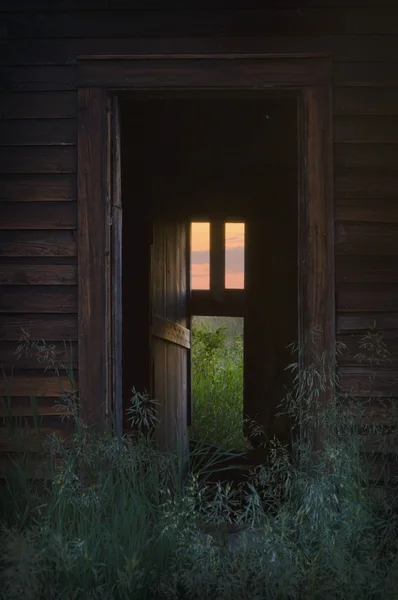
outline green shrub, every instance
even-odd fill
[[[192,331],[192,387],[193,421],[190,434],[192,439],[204,441],[226,449],[235,450],[245,449],[247,445],[243,433],[243,332],[231,332],[226,325],[211,329],[211,320],[202,320],[194,324]]]

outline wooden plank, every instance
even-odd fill
[[[317,351],[325,352],[327,364],[332,368],[335,339],[334,245],[334,221],[333,174],[332,169],[333,157],[332,134],[332,100],[330,88],[310,88],[305,90],[299,105],[299,161],[298,256],[299,266],[298,277],[299,299],[299,343],[303,351],[303,360],[310,360],[314,349],[314,331],[320,329],[321,333],[317,341]]]
[[[62,14],[51,11],[31,14],[14,12],[7,13],[6,30],[2,37],[12,38],[82,38],[154,36],[179,36],[182,32],[187,36],[203,35],[208,36],[266,35],[319,34],[326,35],[347,33],[360,34],[372,33],[387,34],[395,34],[398,30],[396,23],[397,17],[397,9],[386,7],[381,11],[377,8],[336,8],[332,11],[325,8],[296,9],[289,7],[280,9],[269,8],[246,10],[242,8],[238,11],[212,9],[210,20],[208,13],[198,10],[162,11],[154,13],[150,11],[114,11],[76,12],[66,10]]]
[[[31,230],[74,230],[77,226],[77,209],[76,202],[58,202],[54,203],[44,202],[0,202],[0,230],[26,229]]]
[[[366,258],[360,255],[358,256],[336,255],[336,282],[367,283],[395,283],[398,278],[398,269],[397,258],[394,256],[366,256]]]
[[[398,161],[398,145],[385,143],[386,144],[376,143],[372,144],[360,143],[353,143],[349,144],[343,143],[335,143],[334,148],[335,166],[338,168],[352,168],[362,167],[392,169],[397,169]]]
[[[238,51],[244,53],[327,54],[337,61],[388,61],[397,60],[398,54],[394,35],[384,35],[362,34],[361,36],[348,34],[323,36],[318,33],[311,35],[253,35],[245,36],[241,33],[238,37],[210,36],[185,37],[186,31],[175,37],[142,37],[132,36],[112,38],[107,37],[93,38],[31,39],[14,39],[0,40],[0,64],[8,66],[37,65],[74,65],[77,55],[94,56],[156,54],[234,53]]]
[[[50,435],[55,433],[59,435],[61,440],[65,442],[69,441],[73,430],[73,422],[61,420],[61,415],[57,416],[46,416],[41,418],[37,430],[34,426],[34,420],[31,418],[24,419],[13,436],[6,427],[0,427],[0,453],[21,451],[28,452],[40,452],[43,448],[43,442]]]
[[[48,265],[4,264],[0,263],[0,285],[77,285],[77,266],[73,265]]]
[[[11,396],[15,397],[20,396],[26,397],[27,396],[45,396],[58,397],[62,395],[62,390],[73,390],[68,376],[57,376],[49,374],[48,376],[20,375],[9,378],[0,378],[0,396]]]
[[[334,63],[333,69],[334,71],[334,82],[336,86],[346,86],[351,87],[355,86],[376,87],[398,87],[398,80],[396,76],[396,62],[382,62],[346,62]]]
[[[73,90],[76,88],[75,79],[75,72],[72,66],[31,66],[27,67],[23,66],[11,67],[0,67],[0,81],[1,83],[0,90],[9,92],[16,91],[42,91],[46,90],[51,91],[56,91]]]
[[[221,316],[238,316],[243,317],[245,314],[245,294],[244,290],[225,290],[224,296],[222,301],[219,301],[213,298],[207,290],[192,290],[189,305],[189,314],[201,316],[212,316],[216,315]]]
[[[364,116],[351,115],[347,116],[336,116],[334,120],[334,142],[339,143],[398,143],[398,116],[380,116],[368,115]]]
[[[19,357],[15,353],[18,344],[14,341],[0,341],[0,368],[4,369],[7,373],[17,370],[34,370],[43,369],[51,365],[51,361],[46,361],[44,353],[34,349],[30,349]],[[77,343],[57,342],[51,345],[51,357],[58,366],[61,362],[71,368],[76,369],[77,365]]]
[[[391,370],[377,368],[373,369],[367,369],[363,366],[356,367],[339,367],[340,386],[342,391],[356,397],[398,397],[398,372],[396,368]]]
[[[375,169],[363,167],[358,167],[349,169],[339,168],[335,169],[334,177],[335,185],[335,194],[337,198],[342,198],[346,197],[351,198],[387,198],[396,199],[398,184],[398,171],[390,169],[380,168]]]
[[[112,350],[109,356],[111,363],[108,368],[108,373],[112,375],[110,399],[112,403],[111,407],[114,420],[114,430],[117,435],[122,435],[123,431],[123,331],[124,327],[123,316],[123,213],[121,171],[121,139],[119,97],[113,97],[109,103],[108,110],[110,110],[109,125],[108,159],[110,172],[109,189],[111,199],[109,208],[112,221],[112,226],[110,240],[110,253],[112,260],[109,270],[111,291],[110,295],[109,320],[110,337],[109,344]]]
[[[13,11],[22,11],[37,12],[45,10],[58,11],[71,10],[75,11],[98,10],[115,10],[128,9],[132,11],[143,10],[164,10],[164,2],[160,0],[136,0],[132,5],[131,0],[115,0],[111,3],[107,0],[37,0],[33,3],[29,0],[4,0],[0,8],[0,12]],[[348,0],[305,0],[299,5],[305,8],[313,7],[344,8],[368,8],[375,7],[379,8],[396,7],[395,0]],[[219,0],[216,5],[218,9],[244,8],[248,10],[263,7],[263,2],[256,0]],[[214,8],[214,0],[192,0],[189,5],[190,9],[205,9]],[[269,8],[291,7],[291,0],[271,0],[266,3]],[[187,6],[185,0],[173,0],[169,5],[170,10],[185,9]]]
[[[397,256],[398,252],[398,226],[394,224],[368,223],[340,223],[335,224],[335,249],[336,255],[354,255],[371,256],[376,255]]]
[[[109,378],[106,369],[106,333],[104,325],[106,321],[106,297],[110,290],[105,289],[106,273],[106,260],[105,251],[108,234],[107,222],[109,222],[106,199],[106,154],[107,150],[106,113],[106,94],[104,90],[94,89],[78,90],[78,242],[79,246],[78,261],[79,355],[80,394],[82,418],[96,427],[100,427],[103,423],[106,394],[106,383]]]
[[[358,331],[365,332],[374,325],[378,329],[384,331],[398,329],[398,312],[383,313],[370,312],[361,314],[338,313],[337,318],[337,333],[348,332],[354,332]]]
[[[76,286],[28,286],[4,286],[0,298],[0,312],[5,313],[25,313],[29,312],[42,313],[77,313],[77,291]]]
[[[77,341],[77,315],[73,314],[42,314],[38,315],[26,313],[22,315],[4,315],[0,314],[0,340],[5,341],[17,342],[21,337],[23,327],[30,335],[32,340],[43,340],[50,342],[66,340]]]
[[[364,312],[393,312],[398,307],[398,286],[396,283],[392,284],[370,284],[348,283],[340,283],[337,289],[337,308],[339,312],[353,312],[357,313]]]
[[[364,340],[364,333],[344,333],[338,336],[339,343],[340,342],[346,346],[342,354],[339,358],[339,364],[344,365],[354,365],[359,366],[361,363],[360,359],[358,355],[364,353],[364,350],[360,347]],[[381,332],[382,340],[386,345],[392,360],[391,366],[395,365],[398,357],[398,329],[393,329],[393,330]],[[371,353],[365,351],[367,356],[371,356]],[[367,364],[366,362],[362,361],[362,364]],[[387,362],[385,366],[389,366]]]
[[[18,175],[18,177],[11,175],[4,175],[0,176],[0,200],[21,201],[53,201],[76,200],[76,176],[63,174],[53,174],[39,175],[30,174],[28,175]]]
[[[152,335],[162,339],[184,347],[188,349],[191,347],[190,339],[191,341],[190,330],[183,326],[169,320],[163,318],[157,315],[153,315],[152,328]]]
[[[159,88],[173,86],[188,87],[192,86],[213,88],[226,87],[256,87],[321,85],[329,83],[331,75],[328,62],[321,58],[272,58],[261,55],[254,56],[246,55],[204,55],[189,57],[160,56],[120,59],[96,60],[79,60],[77,70],[78,85],[86,87],[93,86],[100,86],[120,88],[123,81],[123,88]]]
[[[75,118],[77,114],[77,97],[75,92],[52,92],[14,93],[3,93],[0,99],[0,119],[66,119]]]
[[[343,88],[339,87],[334,90],[334,113],[338,115],[398,115],[398,89],[393,87],[363,87]]]
[[[0,236],[0,257],[18,257],[60,256],[71,257],[77,255],[74,231],[3,231]]]
[[[72,10],[76,11],[95,10],[115,10],[128,9],[132,11],[143,10],[164,10],[164,2],[160,0],[136,0],[132,5],[131,0],[115,0],[111,3],[107,0],[37,0],[33,3],[29,0],[5,0],[0,7],[0,12],[13,11],[22,11],[37,12],[45,10],[58,11]],[[395,0],[348,0],[305,0],[299,5],[305,8],[313,7],[344,8],[368,8],[375,7],[379,8],[396,7]],[[244,8],[248,10],[263,7],[263,2],[259,0],[219,0],[216,5],[218,9]],[[204,9],[214,8],[214,0],[192,0],[189,5],[190,9]],[[291,0],[270,0],[266,3],[269,8],[291,7]],[[169,5],[170,10],[185,9],[187,6],[185,0],[173,0]]]
[[[76,148],[73,146],[9,146],[7,147],[0,147],[0,173],[9,174],[13,173],[30,174],[65,173],[76,173]]]
[[[223,299],[225,288],[225,223],[222,221],[215,220],[210,222],[210,293],[215,301],[220,301]]]
[[[15,145],[48,145],[52,146],[61,145],[76,145],[76,119],[12,119],[10,120],[0,120],[0,145],[6,146]]]
[[[393,223],[398,223],[398,206],[395,200],[391,199],[351,199],[347,198],[338,200],[335,205],[335,219],[341,221]]]
[[[34,403],[30,397],[17,396],[10,398],[9,406],[4,407],[0,405],[0,417],[4,416],[7,418],[11,418],[32,417],[36,415],[37,417],[62,415],[66,413],[66,409],[61,406],[57,405],[57,400],[59,404],[59,397],[38,397]]]

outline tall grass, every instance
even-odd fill
[[[7,477],[1,497],[2,515],[0,538],[0,595],[8,599],[76,599],[85,598],[146,599],[318,600],[377,600],[398,598],[398,522],[390,500],[378,492],[373,475],[374,459],[380,454],[387,459],[396,445],[398,428],[394,416],[389,423],[389,446],[366,459],[363,452],[369,433],[383,440],[383,430],[357,423],[365,408],[342,393],[333,373],[327,373],[325,356],[314,354],[312,363],[298,375],[280,410],[288,414],[293,426],[305,432],[294,438],[293,456],[281,443],[269,441],[268,462],[255,469],[245,490],[233,490],[228,484],[209,490],[200,454],[191,457],[189,475],[183,478],[178,454],[161,454],[154,442],[153,429],[156,424],[156,403],[135,391],[129,416],[134,425],[134,433],[115,438],[109,430],[97,435],[80,422],[76,395],[65,394],[62,401],[66,417],[74,423],[75,433],[67,446],[55,438],[48,439],[43,454],[49,478],[39,483],[28,479],[26,460]],[[316,445],[313,433],[314,423],[323,444]],[[238,494],[243,494],[244,502],[238,502]]]
[[[209,318],[197,318],[193,321],[192,334],[192,386],[193,422],[190,434],[192,439],[205,441],[216,446],[232,450],[241,450],[246,448],[247,444],[243,434],[243,337],[242,324],[233,320],[224,319],[220,324],[219,319]]]

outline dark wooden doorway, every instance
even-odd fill
[[[122,173],[124,217],[123,242],[123,353],[125,402],[132,386],[149,390],[161,404],[160,412],[164,425],[159,438],[172,446],[173,431],[178,427],[185,434],[191,399],[189,395],[189,317],[193,315],[208,316],[235,316],[244,318],[244,393],[242,417],[260,421],[271,438],[275,434],[288,436],[285,423],[276,418],[277,407],[288,381],[289,354],[286,346],[298,340],[298,189],[297,96],[291,93],[189,92],[164,92],[139,92],[121,100]],[[209,219],[211,233],[209,290],[189,290],[188,230],[190,221]],[[246,232],[245,286],[243,290],[225,289],[224,281],[225,261],[223,239],[224,223],[232,220],[245,222]]]
[[[291,90],[297,96],[299,113],[298,155],[298,253],[298,325],[300,349],[304,358],[308,355],[314,328],[320,328],[321,333],[317,339],[317,349],[326,353],[326,360],[332,364],[335,332],[333,239],[333,208],[331,110],[331,61],[322,57],[299,57],[256,55],[180,55],[172,56],[78,57],[77,74],[79,104],[78,123],[78,224],[79,334],[79,383],[83,418],[98,425],[102,418],[104,406],[117,411],[121,401],[117,394],[112,376],[114,355],[109,349],[109,330],[114,327],[115,317],[109,271],[112,262],[109,258],[108,229],[111,225],[109,200],[116,191],[111,189],[108,163],[111,141],[107,127],[110,96],[147,90],[189,90],[196,93],[211,89],[225,92],[231,89],[249,93],[257,89]],[[139,228],[144,220],[136,210],[135,228]],[[212,196],[208,194],[205,201],[211,206]],[[137,204],[137,195],[130,201]]]

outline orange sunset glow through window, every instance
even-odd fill
[[[191,223],[191,289],[204,289],[208,290],[210,287],[210,223]]]
[[[225,289],[244,289],[244,256],[245,234],[245,227],[244,223],[225,223]]]
[[[244,257],[245,235],[245,227],[244,223],[225,223],[225,277],[224,284],[226,289],[244,289]],[[196,290],[210,290],[210,223],[191,223],[191,289]]]

